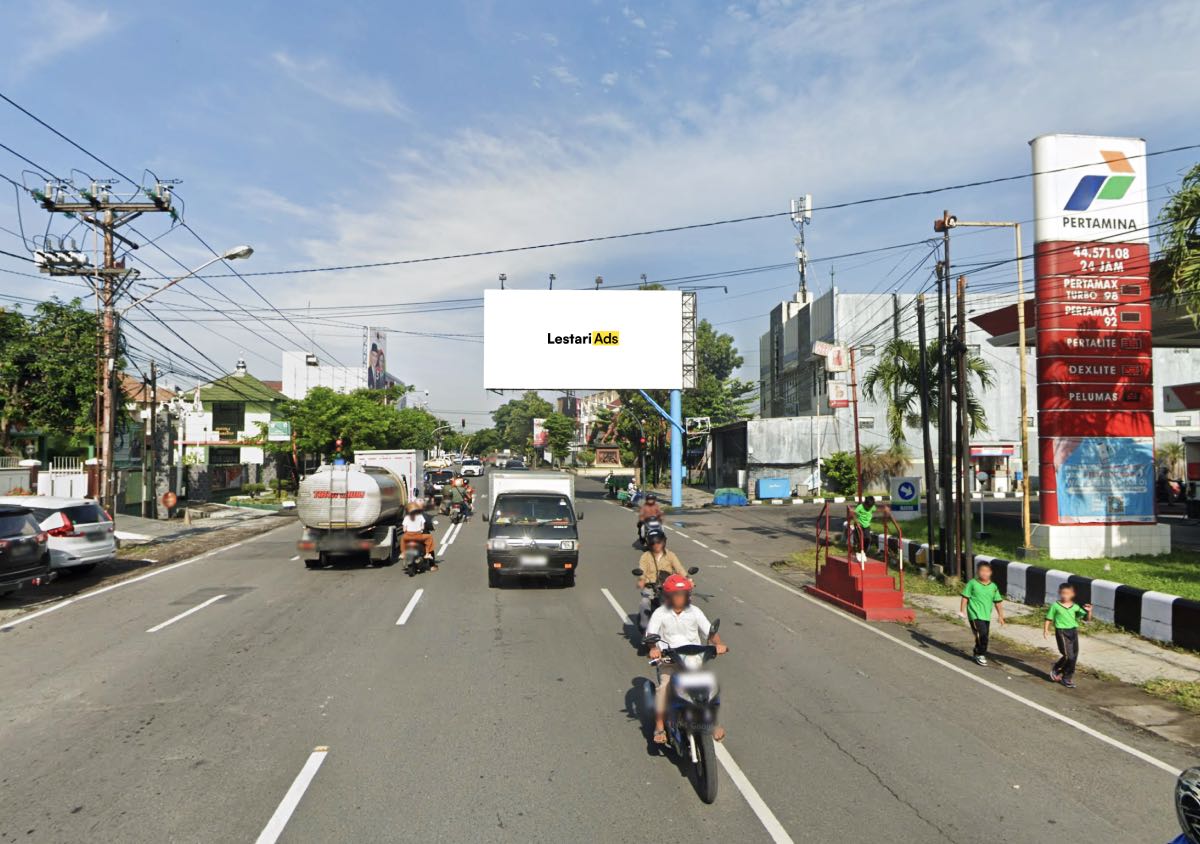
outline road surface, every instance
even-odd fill
[[[709,512],[668,520],[672,545],[689,565],[701,565],[697,601],[710,617],[719,617],[731,654],[718,660],[727,728],[717,803],[701,804],[684,772],[649,746],[642,702],[650,669],[634,650],[625,613],[636,609],[632,514],[600,498],[600,484],[580,481],[582,559],[576,588],[487,588],[483,556],[485,525],[477,517],[451,533],[439,526],[445,562],[440,572],[410,578],[399,568],[306,570],[295,554],[298,524],[8,624],[0,634],[0,841],[45,842],[595,841],[1032,842],[1165,842],[1175,834],[1169,769],[1190,764],[1183,749],[1073,707],[1069,691],[994,667],[986,670],[915,641],[901,626],[867,626],[778,584],[754,551],[756,518]]]

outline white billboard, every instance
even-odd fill
[[[681,389],[683,385],[683,347],[682,292],[675,291],[486,290],[484,300],[484,388],[489,389],[562,389],[566,388]]]
[[[1035,211],[1035,243],[1094,241],[1144,243],[1149,239],[1145,141],[1138,138],[1057,134],[1041,136],[1031,142],[1033,158]]]

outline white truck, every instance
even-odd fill
[[[337,557],[366,556],[368,560],[385,566],[395,563],[400,557],[401,523],[408,498],[406,481],[382,467],[345,464],[322,466],[315,472],[302,479],[297,490],[297,514],[305,529],[297,545],[308,568],[322,568]]]
[[[584,515],[575,509],[574,475],[557,472],[514,472],[493,471],[489,475],[487,508],[483,510],[483,518],[489,525],[486,549],[486,559],[489,587],[499,587],[503,578],[532,577],[557,580],[565,586],[573,586],[579,561],[579,543],[578,522]]]
[[[1186,436],[1182,438],[1185,449],[1186,472],[1184,482],[1184,492],[1186,508],[1186,514],[1189,519],[1200,519],[1200,437],[1194,436]]]
[[[387,469],[405,481],[409,498],[419,497],[421,493],[425,452],[421,450],[407,449],[394,449],[392,450],[374,450],[356,451],[354,458],[356,464],[363,466],[374,466]]]

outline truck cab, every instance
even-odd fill
[[[489,523],[486,554],[489,587],[498,587],[505,578],[537,578],[557,580],[564,586],[573,586],[579,562],[579,521],[583,516],[574,509],[573,477],[556,473],[535,473],[523,472],[508,476],[498,472],[491,475],[489,502],[490,510],[482,516]]]

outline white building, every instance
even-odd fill
[[[367,372],[365,366],[351,367],[322,363],[315,353],[298,351],[283,351],[282,356],[282,393],[287,397],[293,399],[304,399],[313,387],[326,387],[340,393],[349,393],[367,387]]]

